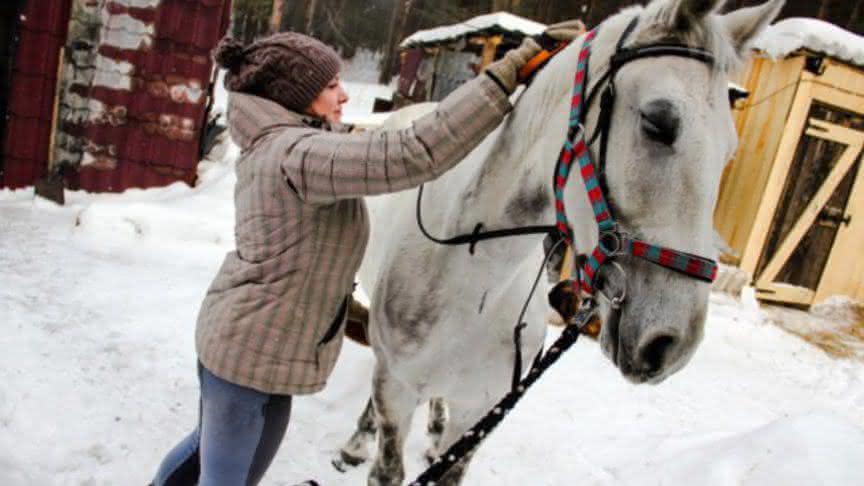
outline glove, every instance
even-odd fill
[[[579,20],[572,20],[558,23],[548,26],[546,30],[540,35],[539,43],[546,49],[554,48],[557,43],[564,42],[569,43],[586,32],[586,28],[583,22]],[[551,42],[552,46],[547,44]]]
[[[484,71],[496,81],[507,94],[511,94],[516,88],[521,81],[518,76],[521,68],[530,60],[544,49],[532,37],[526,37],[518,48],[508,51],[503,58],[489,65]]]
[[[501,87],[509,94],[513,92],[519,84],[525,82],[529,76],[520,76],[520,70],[533,58],[545,49],[551,51],[555,49],[556,45],[562,42],[569,42],[585,32],[585,25],[580,20],[572,20],[551,25],[537,38],[526,37],[518,48],[508,51],[502,59],[491,64],[485,69],[486,73],[496,80]]]

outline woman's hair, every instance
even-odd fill
[[[222,39],[214,52],[214,59],[218,65],[227,70],[225,85],[228,90],[246,93],[268,98],[295,112],[303,113],[321,92],[339,73],[341,66],[341,58],[332,48],[314,38],[298,33],[288,32],[275,34],[258,40],[247,46],[235,39],[228,37]]]

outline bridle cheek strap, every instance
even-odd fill
[[[564,239],[573,247],[573,233],[567,217],[564,205],[564,191],[574,164],[578,165],[600,234],[598,246],[588,255],[584,257],[577,280],[573,283],[592,296],[597,288],[597,277],[602,267],[619,256],[626,255],[639,258],[692,278],[709,283],[716,279],[718,265],[715,261],[699,256],[652,244],[629,237],[620,231],[605,197],[603,186],[598,178],[597,170],[592,162],[582,123],[586,108],[585,93],[591,44],[597,34],[594,30],[585,35],[574,80],[568,136],[560,153],[555,175],[556,226]],[[637,49],[621,49],[621,40],[611,70],[616,71],[625,63],[639,58],[666,55],[689,57],[711,64],[714,58],[708,52],[683,46],[671,46],[667,45]],[[605,113],[611,120],[611,111]],[[611,106],[602,109],[611,110]]]

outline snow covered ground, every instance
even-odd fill
[[[192,331],[198,306],[225,252],[232,248],[232,193],[235,179],[230,161],[201,164],[201,184],[193,190],[178,183],[167,188],[114,195],[68,194],[65,208],[34,198],[32,190],[0,192],[0,480],[2,486],[83,485],[145,485],[165,452],[194,426],[198,406]],[[864,485],[864,363],[836,359],[766,321],[751,295],[740,300],[714,294],[704,343],[689,367],[659,386],[632,386],[622,379],[592,341],[581,341],[548,373],[478,452],[467,478],[467,485],[814,485]],[[330,466],[330,458],[348,436],[367,397],[373,358],[370,351],[348,343],[326,391],[297,399],[286,440],[264,484],[287,485],[314,477],[325,486],[364,484],[368,465],[341,475]],[[425,413],[420,412],[406,447],[409,477],[421,472]]]

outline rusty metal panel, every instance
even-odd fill
[[[92,191],[120,191],[133,187],[144,188],[164,185],[177,181],[194,184],[212,74],[210,52],[227,29],[230,12],[230,0],[75,0],[65,61],[64,82],[66,87],[62,101],[56,154],[58,162],[75,168],[75,175],[68,178],[70,186]]]
[[[6,125],[2,171],[0,175],[0,187],[19,188],[29,186],[47,173],[49,142],[51,132],[54,96],[57,83],[58,60],[60,49],[64,41],[68,24],[71,0],[26,0],[19,18],[18,31],[19,39],[12,69]]]

